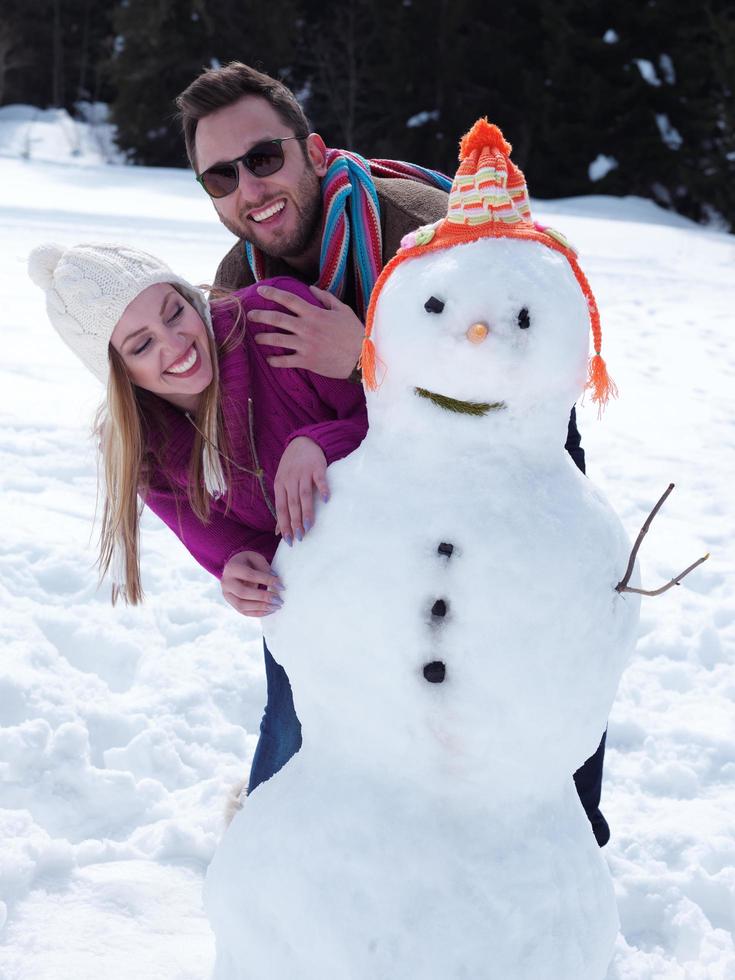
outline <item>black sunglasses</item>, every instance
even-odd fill
[[[265,141],[257,144],[244,154],[230,161],[216,164],[199,174],[196,179],[211,198],[221,198],[230,194],[239,186],[239,170],[237,165],[241,162],[255,177],[262,178],[277,173],[283,166],[285,158],[281,143],[291,140],[305,140],[308,136],[294,136]]]

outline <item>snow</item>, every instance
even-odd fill
[[[618,161],[613,157],[603,154],[599,154],[590,164],[588,168],[588,174],[590,181],[595,182],[603,178],[612,170],[618,167]]]
[[[669,55],[664,53],[659,56],[658,63],[664,76],[665,81],[669,84],[672,85],[676,83],[676,73],[673,61]]]
[[[655,67],[651,61],[646,59],[633,59],[638,68],[642,78],[648,84],[654,87],[660,87],[662,83],[656,72]]]
[[[88,427],[101,390],[47,325],[41,293],[26,278],[25,261],[40,241],[125,240],[155,253],[193,281],[208,281],[231,241],[188,172],[104,166],[74,158],[52,162],[0,158],[0,225],[3,244],[0,439],[2,483],[0,730],[0,900],[0,975],[9,980],[50,980],[59,976],[191,980],[207,976],[214,963],[214,945],[201,904],[202,879],[221,833],[226,793],[248,771],[264,699],[259,630],[223,603],[217,586],[155,518],[144,516],[142,550],[146,604],[138,609],[110,608],[106,588],[96,591],[94,556],[95,460]],[[646,537],[641,556],[643,583],[655,588],[707,550],[713,557],[675,590],[643,603],[639,642],[611,712],[603,803],[614,836],[602,853],[611,869],[623,929],[608,980],[731,980],[735,975],[735,623],[732,486],[735,481],[732,320],[735,241],[637,198],[594,197],[532,203],[535,219],[563,231],[578,248],[602,312],[605,357],[622,393],[599,423],[589,403],[578,414],[590,471],[633,537],[667,483],[678,485]]]
[[[406,122],[406,126],[409,128],[415,128],[423,126],[430,122],[439,119],[439,110],[425,110],[411,116]]]
[[[658,112],[655,116],[656,121],[662,140],[666,146],[677,151],[683,144],[683,138],[676,128],[672,125],[667,114]]]
[[[79,102],[76,108],[81,119],[73,119],[65,109],[43,109],[21,104],[0,106],[0,155],[28,159],[75,163],[85,167],[103,163],[123,163],[125,155],[115,148],[115,127],[108,122],[107,107],[100,103]]]

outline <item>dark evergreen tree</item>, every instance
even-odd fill
[[[700,118],[704,132],[701,142],[693,140],[686,148],[686,154],[696,175],[690,182],[693,197],[692,204],[697,218],[701,213],[707,214],[712,206],[731,226],[735,228],[735,5],[728,3],[717,4],[708,0],[702,8],[707,21],[709,42],[700,57],[707,60],[709,68],[707,90],[694,102],[700,109]]]
[[[285,80],[299,94],[313,123],[330,145],[350,147],[366,155],[404,158],[454,173],[458,138],[481,114],[502,126],[535,196],[553,197],[594,193],[643,195],[701,220],[718,214],[735,223],[735,6],[731,0],[645,0],[612,6],[599,0],[517,0],[514,4],[469,0],[273,0],[268,4],[236,0],[119,0],[112,6],[74,0],[5,0],[0,28],[0,104],[15,102],[72,107],[80,99],[111,101],[121,145],[137,163],[183,166],[185,153],[174,116],[173,98],[205,67],[240,59]]]
[[[531,162],[535,192],[547,196],[591,193],[634,194],[650,198],[698,219],[707,217],[712,208],[732,222],[735,217],[735,198],[732,191],[733,165],[732,93],[735,86],[735,8],[717,0],[694,6],[685,0],[648,0],[644,4],[610,7],[599,4],[570,3],[579,9],[564,12],[577,29],[568,46],[572,56],[557,64],[560,70],[551,78],[564,112],[548,141],[550,169],[544,176],[541,160]],[[591,178],[590,165],[600,154],[616,163],[596,181]],[[569,3],[559,3],[553,10],[559,15]]]
[[[30,72],[35,59],[28,34],[24,29],[23,19],[21,15],[21,4],[16,0],[8,0],[0,26],[0,105],[15,101],[31,101],[33,97],[33,87],[26,85],[20,98],[13,96],[19,88],[16,81],[21,79],[20,73],[25,70]],[[34,99],[31,104],[39,104]]]
[[[0,104],[20,102],[43,107],[53,106],[64,107],[73,113],[75,103],[81,100],[107,101],[111,94],[105,87],[99,69],[107,56],[111,42],[111,26],[108,6],[83,0],[3,0],[3,20],[0,24]]]
[[[578,194],[583,186],[587,194],[594,189],[590,181],[590,169],[601,156],[614,158],[609,130],[626,97],[623,89],[610,78],[616,75],[618,50],[605,13],[606,5],[586,0],[559,0],[558,4],[545,6],[539,12],[539,44],[538,59],[543,69],[543,78],[536,94],[538,100],[537,117],[534,130],[530,135],[526,168],[534,195],[543,198]]]
[[[667,0],[665,7],[658,7],[657,30],[659,61],[663,53],[669,54],[669,76],[662,87],[669,97],[658,105],[667,116],[661,125],[661,138],[669,155],[669,166],[663,176],[657,176],[657,186],[640,187],[639,194],[654,194],[681,212],[697,219],[706,219],[720,215],[733,224],[735,217],[735,5],[721,0],[705,0],[703,4],[691,5],[682,0]]]
[[[525,107],[538,104],[537,92],[544,82],[541,67],[526,66],[518,76],[510,70],[522,60],[533,39],[526,23],[537,24],[539,0],[522,0],[513,8],[501,4],[489,14],[479,0],[354,0],[327,3],[314,1],[305,5],[308,33],[303,36],[298,67],[310,93],[309,106],[313,122],[329,139],[373,156],[399,156],[453,172],[456,167],[457,138],[479,115],[490,114],[494,120],[530,134],[534,123]]]
[[[119,142],[136,162],[152,165],[186,165],[183,141],[175,117],[174,98],[204,68],[234,60],[242,60],[277,76],[287,75],[292,53],[292,36],[299,28],[293,4],[287,0],[271,6],[234,0],[125,0],[115,9],[114,22],[117,35],[114,53],[108,67],[108,75],[117,93],[112,105],[113,119],[118,127]]]
[[[300,35],[294,69],[305,95],[305,106],[313,125],[331,145],[348,147],[366,155],[381,155],[380,147],[386,144],[400,127],[400,110],[395,103],[401,99],[398,64],[405,44],[401,35],[404,7],[393,0],[303,0],[301,7],[306,28]]]

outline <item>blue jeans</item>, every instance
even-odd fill
[[[268,779],[282,768],[286,763],[301,748],[301,725],[295,711],[290,683],[284,670],[273,658],[264,642],[264,651],[267,692],[267,701],[260,729],[259,739],[253,759],[249,780],[248,795],[262,782]]]
[[[574,774],[574,780],[577,791],[591,825],[594,834],[599,846],[604,846],[610,838],[610,828],[600,809],[603,769],[607,730],[606,730],[596,751]]]

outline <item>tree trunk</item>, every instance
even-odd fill
[[[63,51],[61,17],[60,0],[53,0],[53,44],[52,53],[53,61],[52,84],[52,105],[59,108],[63,107]]]
[[[79,74],[76,97],[76,101],[89,98],[90,94],[85,85],[85,80],[87,72],[89,41],[89,0],[85,0],[83,18],[82,38],[80,55]]]

